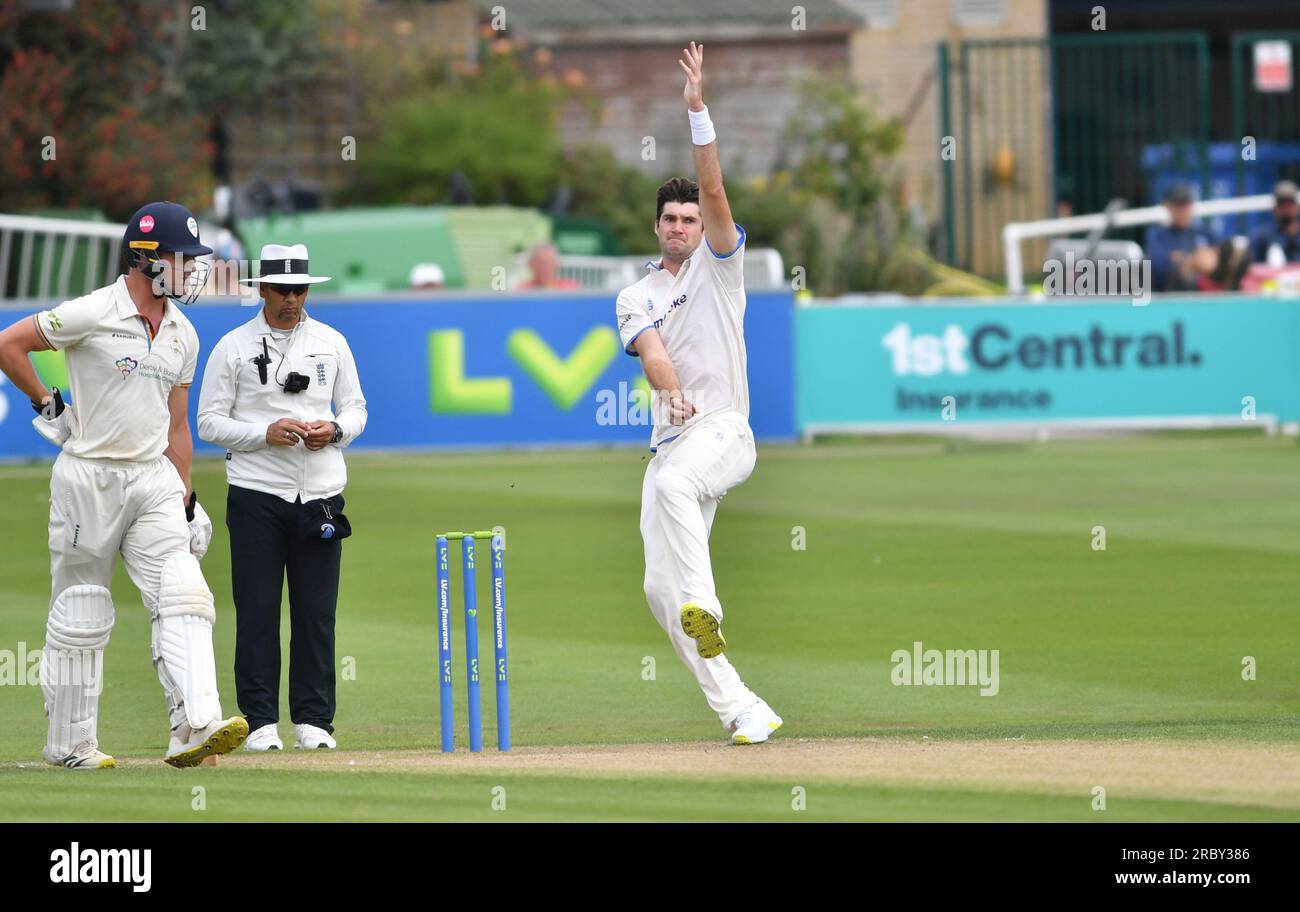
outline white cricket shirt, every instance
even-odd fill
[[[676,276],[655,261],[647,263],[648,275],[619,293],[616,309],[618,328],[626,352],[635,356],[630,347],[638,335],[650,328],[657,329],[675,368],[685,397],[696,405],[697,413],[688,425],[702,417],[729,408],[749,417],[746,351],[743,330],[746,297],[743,284],[744,229],[737,224],[739,239],[735,249],[719,255],[708,245],[707,234],[695,252],[684,261]],[[656,423],[652,432],[651,450],[679,435],[683,427]],[[654,391],[653,416],[666,419],[667,407],[659,390]]]
[[[348,475],[341,449],[362,433],[367,421],[367,409],[353,356],[343,334],[305,314],[292,330],[277,330],[268,325],[262,308],[254,319],[226,334],[213,349],[204,372],[198,408],[198,435],[202,440],[227,448],[227,478],[232,485],[274,495],[292,503],[334,496],[344,489]],[[264,438],[269,424],[286,417],[305,422],[321,420],[337,422],[343,435],[339,442],[312,452],[300,441],[292,446],[270,446]],[[309,377],[307,389],[297,393],[285,392],[284,383],[292,371]],[[263,384],[255,359],[264,353],[270,358]]]
[[[123,275],[115,283],[33,316],[39,335],[52,348],[65,351],[73,411],[70,436],[61,449],[76,457],[143,462],[157,460],[167,448],[170,419],[168,400],[173,386],[187,387],[193,382],[199,350],[198,334],[176,304],[167,298],[160,326],[152,328],[130,297]]]

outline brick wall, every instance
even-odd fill
[[[677,64],[681,47],[678,43],[640,45],[552,47],[557,68],[572,67],[584,73],[588,88],[603,100],[603,120],[593,124],[588,113],[575,105],[563,121],[563,137],[568,146],[591,143],[608,145],[620,161],[657,176],[690,168],[690,134],[682,92],[685,77]],[[794,106],[793,85],[801,73],[829,72],[838,66],[848,69],[848,46],[846,35],[729,42],[706,41],[705,99],[718,130],[723,163],[729,174],[742,176],[768,172],[781,154],[780,134]],[[645,136],[655,137],[656,160],[642,160],[642,143]]]

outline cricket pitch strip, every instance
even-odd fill
[[[672,742],[645,744],[522,747],[500,754],[490,747],[477,756],[463,749],[449,755],[437,750],[289,751],[261,754],[240,752],[221,758],[222,769],[281,769],[448,774],[518,773],[592,777],[720,777],[757,780],[871,783],[929,788],[954,788],[1058,794],[1076,792],[1085,800],[1096,786],[1104,787],[1108,795],[1231,803],[1281,809],[1300,809],[1300,745],[1158,740],[1098,741],[968,741],[907,738],[861,738],[799,739],[776,736],[767,744],[750,746]],[[158,761],[119,758],[124,766],[141,766]]]

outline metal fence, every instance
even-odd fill
[[[1290,45],[1291,68],[1294,75],[1295,62],[1300,60],[1300,31],[1236,32],[1230,39],[1232,135],[1238,142],[1248,136],[1255,141],[1257,154],[1255,159],[1239,156],[1236,165],[1236,194],[1266,190],[1261,181],[1250,181],[1252,167],[1258,163],[1258,147],[1272,145],[1281,152],[1276,162],[1266,163],[1277,169],[1269,171],[1268,178],[1285,177],[1300,183],[1300,90],[1293,75],[1290,91],[1262,91],[1252,77],[1254,48],[1257,42],[1285,42]]]
[[[18,299],[63,300],[79,296],[113,281],[119,273],[119,250],[125,225],[119,224],[0,214],[0,300]]]
[[[1140,206],[1152,192],[1143,159],[1151,148],[1165,146],[1172,156],[1203,163],[1199,182],[1208,190],[1209,94],[1209,57],[1207,36],[1197,32],[1150,32],[1119,35],[1056,35],[1043,38],[978,40],[959,43],[955,55],[945,44],[939,47],[940,116],[943,135],[955,138],[955,155],[943,165],[945,236],[949,261],[982,275],[996,275],[1003,260],[999,232],[1006,223],[1047,218],[1068,207],[1068,213],[1100,212],[1111,198],[1120,197]]]

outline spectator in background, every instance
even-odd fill
[[[435,263],[423,263],[415,265],[411,272],[409,281],[410,289],[420,291],[445,289],[445,276],[441,267]]]
[[[576,280],[559,277],[559,256],[554,244],[544,243],[534,247],[530,252],[528,260],[532,278],[520,284],[518,288],[527,290],[548,289],[570,290],[582,287]]]
[[[1300,262],[1300,203],[1296,202],[1300,190],[1295,183],[1285,180],[1275,185],[1273,192],[1275,203],[1273,211],[1274,224],[1259,229],[1252,235],[1249,248],[1251,262],[1281,267],[1287,263]],[[1270,253],[1276,245],[1277,251]]]
[[[1190,188],[1185,184],[1176,184],[1165,197],[1164,204],[1169,212],[1169,225],[1152,225],[1146,236],[1146,253],[1151,262],[1154,290],[1161,291],[1196,289],[1197,277],[1208,264],[1210,273],[1217,267],[1217,255],[1212,265],[1207,262],[1210,258],[1208,254],[1196,255],[1203,248],[1215,249],[1213,237],[1206,228],[1192,223],[1193,198]]]

